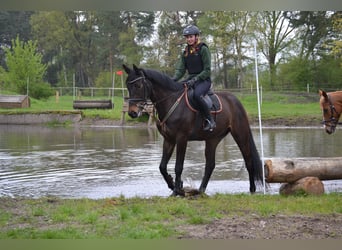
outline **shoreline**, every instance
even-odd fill
[[[115,120],[98,117],[84,117],[82,111],[50,111],[48,112],[26,113],[0,113],[0,125],[44,125],[48,124],[79,126],[94,126],[98,127],[105,126],[126,127],[143,126],[148,127],[148,121],[143,122],[138,120],[134,121],[125,119],[124,123],[120,120]],[[300,117],[268,118],[262,118],[261,122],[263,127],[281,128],[302,127],[312,127],[316,128],[323,127],[319,114],[315,117],[312,116]],[[249,117],[250,127],[259,127],[259,122],[258,117]],[[156,127],[153,122],[150,127]]]
[[[299,118],[295,117],[296,118],[279,118],[263,119],[261,123],[263,127],[268,128],[291,128],[296,127],[296,128],[300,127],[307,128],[324,128],[319,119],[311,117],[304,118],[300,117]],[[114,120],[98,118],[83,118],[77,125],[84,126],[95,126],[97,127],[106,126],[125,127],[144,126],[148,127],[148,121],[144,122],[132,121],[126,122],[122,125],[120,120]],[[259,122],[257,118],[250,118],[250,127],[252,128],[259,127]],[[156,127],[153,122],[151,127]]]

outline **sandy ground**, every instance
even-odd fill
[[[185,233],[181,238],[183,239],[342,239],[342,214],[337,214],[331,215],[303,216],[295,215],[297,216],[274,215],[267,217],[263,217],[253,214],[246,214],[238,217],[229,217],[221,219],[218,219],[206,225],[198,225],[182,226],[179,230]]]

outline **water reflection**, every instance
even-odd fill
[[[80,197],[99,198],[123,195],[127,197],[136,196],[166,196],[170,193],[159,172],[159,163],[161,155],[162,139],[156,129],[138,128],[53,128],[33,126],[9,126],[1,125],[0,130],[0,196],[16,196],[37,197],[49,195],[63,197]],[[340,130],[333,135],[328,135],[321,129],[264,129],[263,134],[265,158],[270,157],[328,157],[341,156],[342,136]],[[239,150],[230,134],[219,145],[217,151],[217,165],[207,189],[209,194],[220,192],[249,192],[248,176]],[[186,185],[198,187],[204,171],[204,142],[190,142],[188,148],[183,175]],[[253,130],[254,138],[259,149],[260,145],[258,130]],[[169,172],[173,175],[173,166],[176,158],[172,156],[169,166]],[[331,184],[336,190],[342,186],[338,181]],[[270,192],[277,192],[279,187],[275,184]]]

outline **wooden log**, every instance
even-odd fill
[[[302,178],[310,176],[319,178],[321,180],[327,180],[342,179],[342,157],[334,157],[332,158],[303,158],[287,159],[275,158],[265,161],[265,178],[266,182],[271,183],[281,183],[285,182],[289,183],[294,182]]]
[[[73,108],[76,109],[113,109],[114,106],[111,100],[75,100],[73,103]]]
[[[285,195],[294,195],[303,194],[316,195],[320,195],[324,194],[324,186],[320,179],[316,177],[305,177],[291,183],[285,183],[281,185],[280,190],[280,194]]]

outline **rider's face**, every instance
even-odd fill
[[[196,40],[196,35],[186,35],[185,38],[187,42],[188,46],[189,44],[190,46],[195,44]]]

